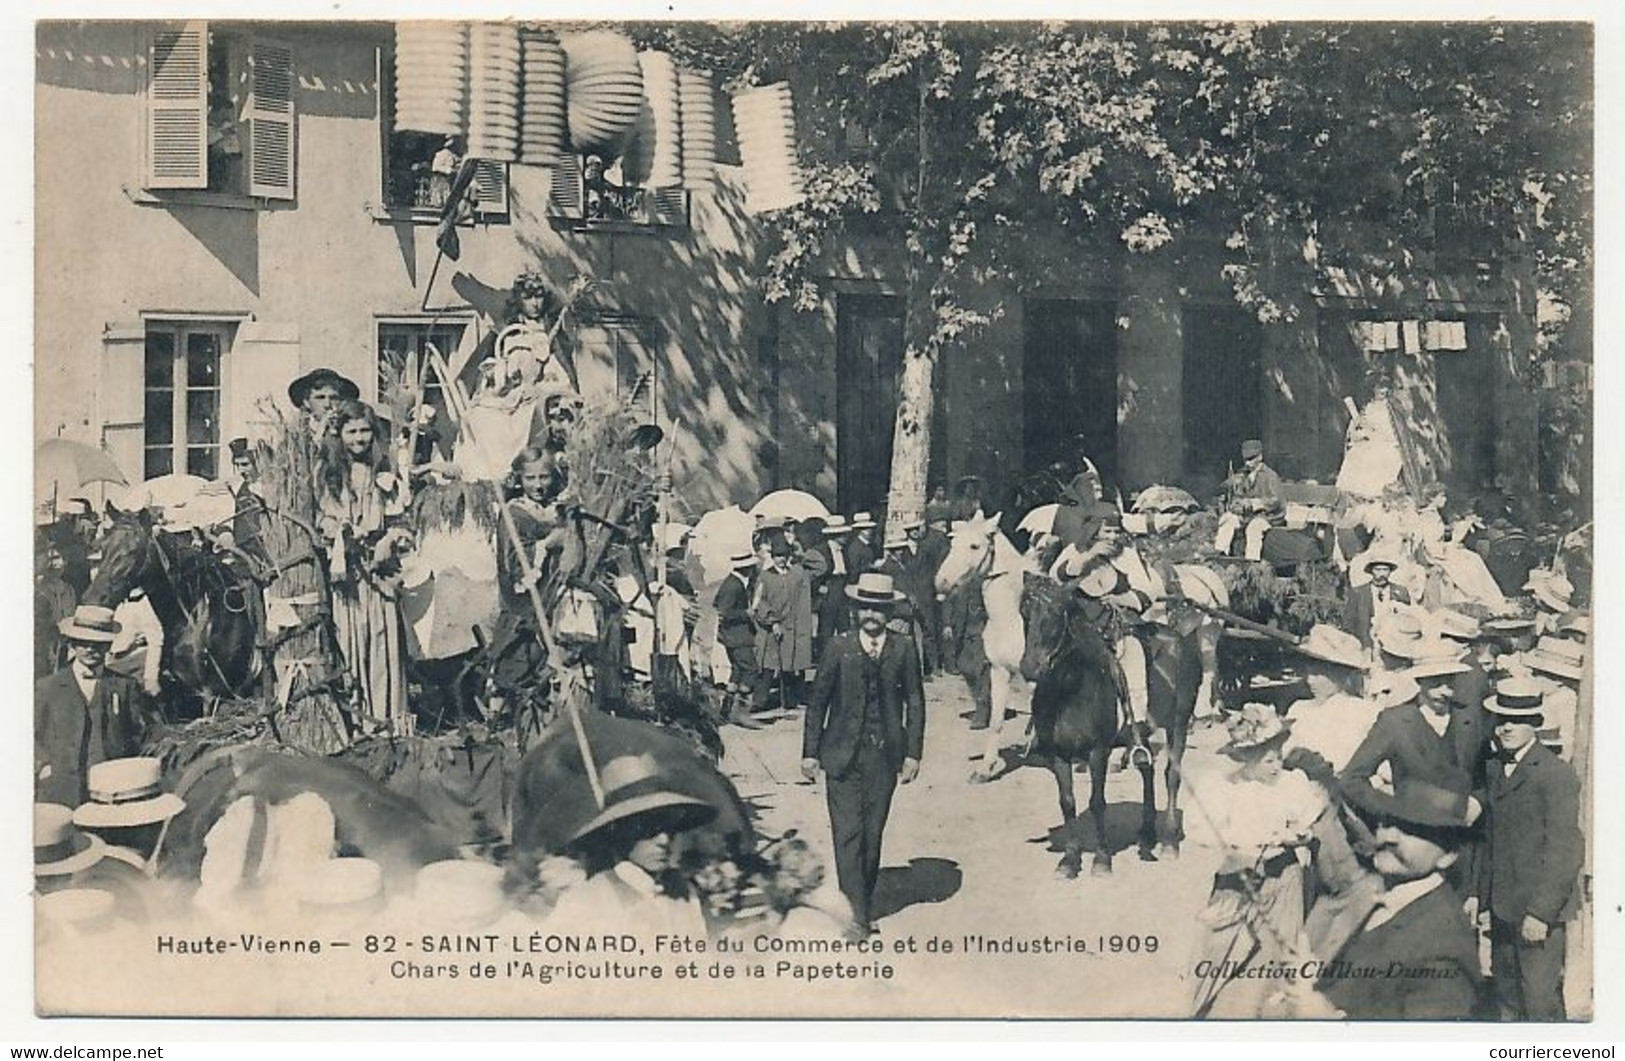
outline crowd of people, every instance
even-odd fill
[[[1433,485],[1398,491],[1353,492],[1321,518],[1341,585],[1337,611],[1288,643],[1302,695],[1283,710],[1242,693],[1219,705],[1209,658],[1200,711],[1224,709],[1235,776],[1190,787],[1224,853],[1201,924],[1192,1012],[1202,1017],[1281,1016],[1562,1019],[1565,927],[1581,897],[1580,781],[1572,765],[1590,626],[1587,591],[1555,566],[1535,569],[1520,588],[1498,584]],[[625,625],[652,618],[655,636],[635,653],[649,682],[717,688],[716,721],[752,729],[800,718],[803,774],[825,786],[839,897],[809,898],[821,885],[803,845],[782,845],[748,888],[774,893],[773,918],[827,913],[817,930],[868,935],[892,793],[917,777],[924,748],[925,680],[939,673],[962,676],[976,703],[971,729],[994,727],[984,640],[988,619],[976,581],[939,593],[938,576],[962,521],[985,518],[982,482],[971,476],[934,495],[918,517],[884,521],[871,512],[757,518],[735,544],[719,584],[702,585],[686,533],[666,534],[658,497],[585,513],[570,432],[583,409],[565,368],[551,358],[539,295],[520,284],[520,330],[488,362],[478,394],[457,415],[508,441],[478,457],[505,473],[487,541],[494,571],[483,718],[493,722],[521,699],[556,699],[561,671],[577,667],[599,703],[639,670],[627,648]],[[36,584],[36,875],[52,916],[70,931],[144,914],[141,881],[183,801],[170,793],[144,741],[163,691],[164,630],[139,588],[119,602],[87,603],[105,517],[79,502],[41,534]],[[401,608],[423,533],[412,521],[414,497],[460,477],[423,406],[387,418],[341,373],[318,368],[289,385],[300,444],[311,447],[308,483],[333,639],[357,732],[412,732],[414,633]],[[1193,526],[1203,506],[1178,488],[1151,487],[1130,507],[1108,499],[1099,472],[1084,459],[1046,522],[1023,526],[1026,566],[1094,602],[1118,665],[1126,743],[1151,755],[1145,632],[1160,627],[1223,628],[1183,605],[1224,595],[1218,570],[1268,561],[1272,532],[1307,528],[1257,441],[1248,441],[1200,546],[1176,563],[1166,547]],[[703,934],[712,913],[701,898],[742,889],[700,889],[676,870],[682,835],[716,815],[716,808],[673,789],[654,757],[626,754],[595,765],[600,813],[578,827],[558,860],[527,870],[531,913]],[[226,519],[185,529],[229,555],[250,551],[265,508],[265,448],[234,440]],[[297,905],[377,910],[380,870],[350,855],[328,874],[289,874]],[[516,917],[524,905],[478,899],[512,887],[512,877],[433,864],[420,892],[450,891],[459,907]],[[285,848],[332,854],[332,820],[284,815]],[[625,434],[622,460],[647,463],[660,431],[646,424]],[[601,555],[583,546],[582,519],[615,529]],[[1311,969],[1284,992],[1269,968]]]

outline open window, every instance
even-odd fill
[[[681,187],[647,188],[624,182],[618,161],[606,164],[597,156],[564,155],[552,171],[550,213],[559,226],[571,228],[648,228],[687,227],[689,223],[689,193]]]
[[[392,43],[380,49],[378,69],[383,172],[381,176],[383,213],[392,218],[437,222],[448,200],[453,182],[463,157],[462,137],[394,129],[395,69]],[[508,163],[482,159],[478,164],[474,185],[476,219],[487,223],[505,220],[509,213]]]
[[[289,201],[295,197],[296,144],[295,79],[293,49],[285,43],[196,22],[153,29],[148,46],[145,119],[146,167],[144,186],[151,191],[193,190],[227,196]]]

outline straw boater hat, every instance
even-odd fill
[[[826,519],[815,518],[816,522],[821,523],[823,532],[826,536],[833,536],[848,533],[853,529],[842,514],[833,514]]]
[[[855,583],[845,587],[844,593],[860,606],[885,607],[897,604],[904,599],[905,595],[895,590],[893,579],[890,575],[876,572],[861,573]]]
[[[88,868],[101,860],[106,855],[106,843],[99,837],[81,831],[73,825],[73,810],[58,804],[34,804],[34,871],[36,876],[67,876]]]
[[[1415,777],[1406,776],[1395,782],[1393,794],[1381,791],[1368,784],[1347,786],[1343,793],[1346,799],[1361,810],[1378,818],[1427,829],[1465,830],[1469,827],[1469,794],[1464,791],[1443,787]]]
[[[95,605],[79,605],[70,616],[59,621],[58,628],[63,637],[70,641],[97,644],[112,644],[122,627],[114,618],[114,609]]]
[[[576,844],[608,827],[636,820],[649,825],[660,824],[669,832],[680,832],[703,824],[715,817],[716,809],[702,800],[670,790],[652,754],[618,756],[608,761],[599,773],[604,795],[604,806],[596,815],[572,834],[569,843]]]
[[[1460,641],[1470,641],[1478,639],[1483,635],[1479,622],[1471,616],[1449,609],[1440,609],[1430,614],[1434,631],[1440,636],[1451,638]]]
[[[91,766],[87,775],[88,801],[73,811],[73,822],[83,828],[118,828],[142,826],[167,821],[182,811],[186,805],[180,797],[161,790],[161,764],[159,759],[150,757],[131,757],[104,761]]]
[[[902,520],[900,524],[901,530],[906,533],[915,530],[923,529],[926,524],[926,519],[924,515],[918,515]]]
[[[1356,636],[1329,624],[1315,624],[1307,635],[1297,646],[1297,652],[1313,659],[1363,671],[1370,667],[1362,644]]]
[[[878,525],[872,513],[868,511],[860,511],[853,516],[850,525],[852,530],[873,529]]]
[[[1367,552],[1362,563],[1362,570],[1369,572],[1373,566],[1386,566],[1392,569],[1396,569],[1400,566],[1400,561],[1395,551],[1386,545],[1382,546],[1373,545]]]
[[[1461,649],[1459,645],[1441,639],[1433,642],[1420,645],[1417,650],[1418,654],[1410,657],[1412,663],[1403,673],[1415,680],[1456,675],[1469,672],[1471,668],[1461,659]]]
[[[1523,654],[1523,661],[1530,669],[1574,681],[1581,681],[1585,657],[1585,646],[1579,643],[1549,636],[1542,636],[1534,647]]]
[[[887,550],[907,548],[911,541],[904,530],[899,529],[887,535],[883,544],[883,549]]]
[[[1524,721],[1534,724],[1544,720],[1544,693],[1540,686],[1528,677],[1514,676],[1497,682],[1495,694],[1484,700],[1484,709],[1508,721]]]
[[[1222,750],[1225,754],[1237,757],[1258,753],[1284,742],[1290,734],[1290,727],[1273,707],[1267,704],[1254,702],[1245,704],[1242,709],[1228,724],[1229,740]]]
[[[360,391],[357,384],[333,369],[322,367],[314,370],[292,381],[288,387],[288,396],[295,407],[302,407],[311,391],[322,385],[330,385],[334,387],[342,400],[355,400],[360,398]]]
[[[758,566],[759,560],[754,552],[740,552],[731,554],[729,558],[730,567],[736,570]]]

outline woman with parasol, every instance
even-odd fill
[[[1279,982],[1270,980],[1263,970],[1295,962],[1304,921],[1304,872],[1311,827],[1325,808],[1325,794],[1303,774],[1284,768],[1281,749],[1291,730],[1270,705],[1249,702],[1231,722],[1224,753],[1241,764],[1222,791],[1202,791],[1200,801],[1226,854],[1217,871],[1207,907],[1197,917],[1203,929],[1194,964],[1197,980],[1192,1016],[1217,1018],[1258,1018]]]

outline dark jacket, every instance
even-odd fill
[[[1485,806],[1486,844],[1478,863],[1478,898],[1498,919],[1516,926],[1528,914],[1549,925],[1569,919],[1577,906],[1577,883],[1583,860],[1584,843],[1579,826],[1579,780],[1572,767],[1537,742],[1509,778],[1497,759],[1486,766],[1486,785],[1480,797]]]
[[[865,655],[857,632],[839,635],[830,642],[817,669],[817,677],[806,712],[802,757],[817,759],[829,774],[840,776],[852,762],[858,750],[863,721]],[[905,759],[920,760],[923,751],[924,700],[918,651],[910,638],[888,631],[879,661],[883,739],[887,762],[897,771]]]
[[[1461,792],[1473,788],[1481,743],[1480,711],[1461,708],[1453,709],[1443,737],[1436,733],[1421,715],[1424,709],[1412,701],[1382,710],[1339,776],[1345,792],[1362,789],[1370,792],[1370,778],[1382,763],[1387,761],[1394,785],[1408,777]]]
[[[1372,623],[1374,615],[1374,606],[1371,583],[1367,583],[1351,588],[1345,604],[1344,623],[1345,629],[1359,638],[1366,648],[1372,647]],[[1406,604],[1411,603],[1408,591],[1398,585],[1389,584],[1389,589],[1392,600]]]
[[[1352,1020],[1462,1020],[1472,1016],[1479,979],[1477,937],[1463,911],[1459,895],[1447,884],[1442,884],[1397,912],[1390,920],[1352,937],[1333,961],[1322,966],[1317,988]]]
[[[750,587],[735,574],[731,572],[715,593],[714,605],[718,615],[717,641],[726,649],[753,649],[755,644],[755,626],[750,616]]]
[[[92,702],[88,706],[69,665],[36,682],[34,727],[35,739],[34,771],[36,800],[75,807],[86,800],[88,767],[107,760],[138,755],[144,730],[148,702],[137,681],[105,670],[97,684]]]

